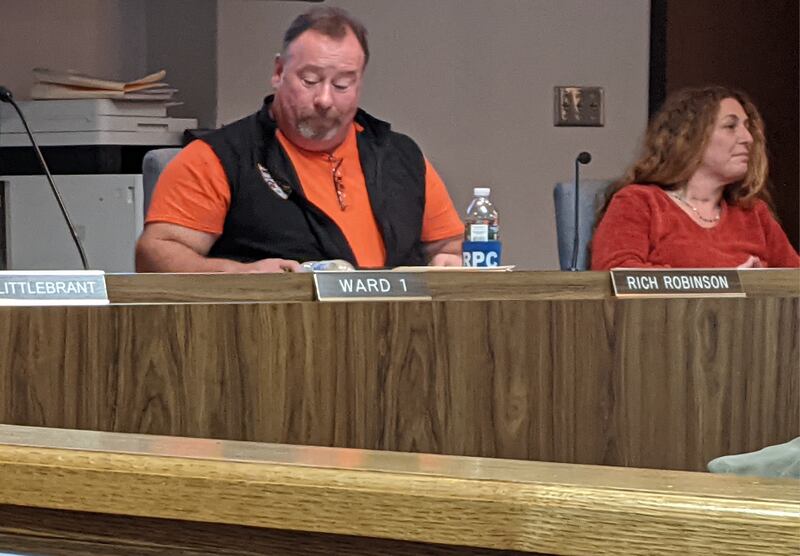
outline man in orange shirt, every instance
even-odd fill
[[[300,261],[343,259],[362,269],[427,264],[460,267],[463,227],[442,181],[412,139],[391,130],[390,126],[358,108],[363,75],[369,56],[365,28],[340,8],[317,7],[295,19],[285,34],[282,52],[277,56],[272,81],[275,95],[266,98],[262,110],[191,143],[171,162],[159,179],[136,251],[137,270],[164,272],[275,272],[300,270]]]

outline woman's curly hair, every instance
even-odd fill
[[[749,208],[758,198],[770,202],[767,186],[768,167],[763,120],[757,109],[747,95],[740,91],[721,86],[705,86],[707,87],[682,89],[669,96],[661,108],[651,120],[647,129],[641,154],[639,158],[620,179],[611,184],[605,192],[605,199],[598,211],[596,222],[600,221],[615,193],[629,184],[654,185],[666,190],[674,190],[683,186],[699,167],[718,116],[721,100],[728,98],[736,99],[742,106],[749,120],[747,126],[753,138],[749,151],[749,159],[747,173],[742,179],[727,186],[722,194],[728,204]]]

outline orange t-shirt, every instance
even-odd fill
[[[358,153],[356,137],[358,125],[354,124],[343,143],[330,154],[303,150],[288,141],[279,130],[275,135],[291,160],[308,201],[324,212],[341,229],[355,256],[359,267],[365,268],[385,266],[385,248],[380,231],[371,209]],[[203,141],[194,141],[181,151],[162,173],[153,194],[146,222],[166,222],[217,235],[221,234],[231,200],[231,191],[222,165],[211,147]],[[426,159],[426,198],[421,235],[422,242],[431,242],[461,235],[464,228],[441,179],[431,164]],[[334,167],[339,161],[338,170],[342,205],[333,176]]]

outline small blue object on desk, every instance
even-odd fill
[[[493,240],[491,241],[464,241],[462,247],[462,253],[463,265],[466,267],[497,267],[501,265],[501,260],[502,246],[500,240]]]

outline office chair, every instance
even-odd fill
[[[143,181],[144,213],[146,216],[152,196],[153,191],[161,173],[168,163],[180,152],[181,148],[164,148],[148,151],[144,157],[142,165]]]
[[[573,250],[575,226],[574,209],[574,182],[558,182],[553,190],[560,270],[569,270],[571,265]],[[595,214],[598,204],[603,201],[602,193],[612,181],[606,180],[581,180],[579,196],[579,241],[577,265],[577,270],[587,270],[589,266],[588,246],[592,235],[595,222]]]

